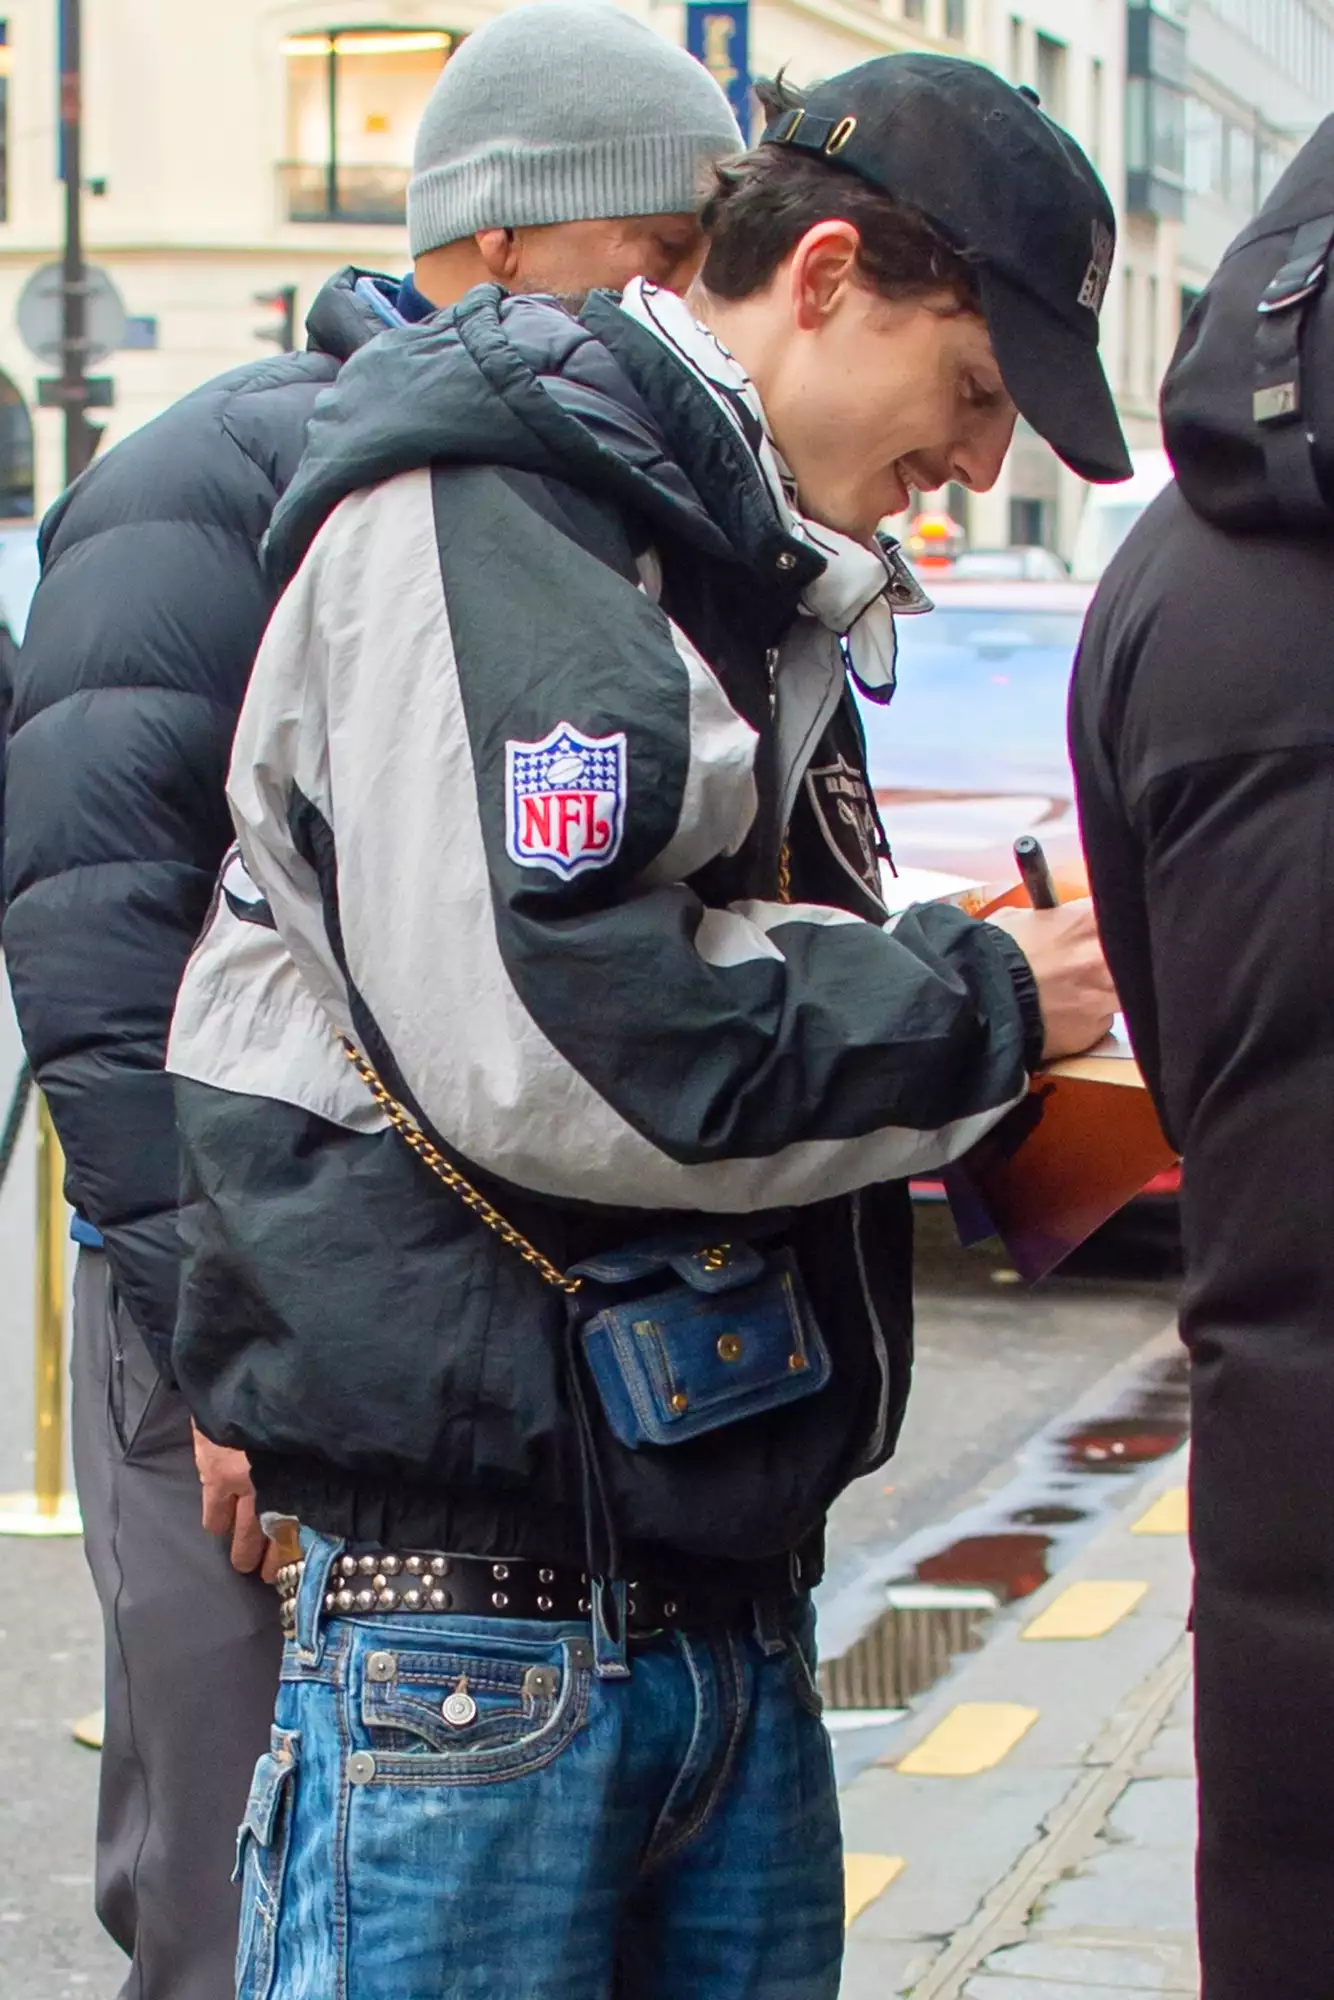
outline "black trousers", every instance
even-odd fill
[[[236,1837],[256,1759],[268,1746],[281,1651],[275,1594],[268,1586],[232,1571],[225,1544],[204,1532],[188,1414],[180,1394],[163,1384],[139,1336],[116,1300],[105,1255],[82,1248],[75,1278],[73,1362],[73,1451],[87,1556],[102,1608],[106,1641],[106,1733],[102,1758],[96,1864],[96,1906],[100,1920],[131,1961],[121,2000],[233,2000],[238,1896],[230,1881]]]

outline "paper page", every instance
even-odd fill
[[[1111,1030],[1105,1038],[1086,1053],[1092,1057],[1134,1060],[1134,1055],[1124,1014],[1118,1013],[1114,1018]]]

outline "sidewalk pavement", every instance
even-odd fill
[[[1016,1608],[984,1650],[966,1661],[906,1723],[887,1759],[860,1774],[843,1793],[850,1926],[842,2000],[1132,2000],[1139,1995],[1198,1995],[1193,1882],[1195,1791],[1190,1722],[1189,1570],[1183,1452],[1130,1492],[1126,1507],[1039,1596]]]

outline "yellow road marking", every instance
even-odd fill
[[[846,1854],[844,1858],[845,1878],[845,1928],[850,1926],[902,1873],[906,1864],[902,1857],[870,1854]]]
[[[1187,1488],[1183,1486],[1166,1490],[1133,1526],[1131,1532],[1138,1535],[1178,1535],[1187,1533],[1189,1525]]]
[[[966,1776],[981,1773],[1000,1763],[1038,1719],[1038,1710],[1007,1703],[967,1703],[956,1706],[896,1767],[905,1775],[942,1776]]]
[[[1024,1629],[1021,1637],[1031,1641],[1088,1640],[1103,1636],[1132,1611],[1147,1593],[1148,1585],[1142,1582],[1085,1581],[1072,1584]]]

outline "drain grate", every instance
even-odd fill
[[[998,1608],[998,1598],[984,1589],[945,1589],[903,1583],[888,1590],[889,1608],[850,1650],[820,1667],[819,1686],[829,1710],[900,1710],[939,1681],[955,1658],[980,1650]]]

